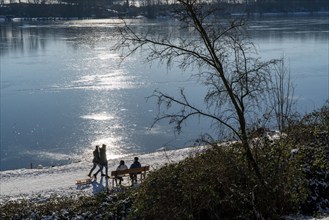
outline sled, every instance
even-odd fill
[[[86,185],[91,184],[93,179],[91,178],[84,178],[86,179],[82,179],[76,180],[76,185]]]

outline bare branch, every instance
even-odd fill
[[[188,119],[193,116],[203,117],[208,118],[214,120],[218,123],[222,124],[231,129],[232,132],[239,136],[239,132],[235,128],[219,117],[216,117],[216,115],[205,112],[201,110],[190,104],[185,94],[183,88],[180,91],[181,96],[180,100],[156,90],[153,95],[148,98],[156,97],[158,101],[159,111],[161,114],[161,106],[164,105],[166,109],[171,108],[173,104],[174,104],[180,107],[180,110],[175,113],[165,114],[158,115],[155,119],[152,126],[153,126],[158,122],[164,119],[169,119],[170,123],[174,123],[176,131],[180,132],[183,123]]]

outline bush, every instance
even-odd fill
[[[5,203],[0,206],[1,212],[0,219],[43,219],[50,216],[55,216],[61,219],[69,219],[75,216],[83,215],[87,217],[94,215],[91,213],[98,213],[98,205],[102,199],[101,197],[90,197],[86,196],[74,197],[64,197],[53,195],[52,197],[46,200],[40,199],[40,201],[35,201],[26,199],[14,201],[9,201]]]
[[[255,175],[249,168],[248,164],[238,149],[240,148],[239,144],[235,144],[228,147],[222,147],[218,146],[211,149],[204,153],[198,155],[193,158],[189,158],[179,163],[167,165],[159,170],[150,174],[145,182],[140,189],[133,207],[134,211],[131,216],[137,216],[143,219],[251,219],[255,218],[278,219],[281,215],[298,210],[299,204],[305,199],[306,195],[305,185],[303,181],[301,170],[295,170],[296,162],[288,159],[290,156],[287,150],[279,145],[268,145],[257,149],[259,154],[263,156],[258,158],[261,169],[262,168],[266,184],[260,185]]]
[[[325,211],[329,209],[329,197],[328,186],[329,178],[328,167],[329,161],[328,132],[328,107],[324,107],[318,112],[314,112],[299,122],[290,127],[285,138],[272,142],[265,138],[260,140],[258,144],[253,146],[252,150],[264,179],[264,184],[260,183],[252,171],[242,152],[240,144],[213,146],[207,151],[175,164],[170,164],[150,174],[144,184],[139,189],[130,214],[130,218],[137,219],[278,219],[285,215],[300,213],[314,214],[320,211]]]
[[[309,194],[307,198],[303,203],[301,211],[307,214],[314,214],[321,212],[329,213],[329,138],[329,99],[324,106],[320,109],[304,116],[302,119],[292,124],[288,130],[288,133],[292,143],[295,143],[297,152],[296,157],[300,161],[300,165],[303,169],[303,172],[306,177],[309,191]]]
[[[0,205],[0,219],[55,219],[114,219],[124,219],[130,210],[133,195],[134,195],[136,189],[126,190],[117,189],[117,190],[109,193],[105,191],[97,194],[94,196],[65,196],[54,195],[47,199],[42,198],[24,199],[12,201],[7,201]]]

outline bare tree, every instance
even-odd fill
[[[148,54],[146,62],[158,61],[170,66],[176,62],[183,71],[191,67],[200,71],[194,76],[209,89],[204,98],[205,107],[201,109],[195,106],[182,89],[179,97],[174,97],[156,90],[153,95],[157,98],[160,112],[155,122],[165,119],[174,124],[177,131],[181,130],[184,122],[193,117],[204,117],[212,120],[212,125],[224,126],[241,142],[247,158],[259,180],[263,181],[262,175],[251,149],[247,129],[262,113],[264,106],[263,102],[268,96],[271,69],[276,60],[263,62],[257,57],[255,48],[248,38],[245,29],[245,22],[241,19],[220,21],[214,18],[217,10],[214,5],[201,3],[197,0],[179,0],[176,12],[180,17],[181,28],[186,30],[194,38],[179,38],[173,41],[170,34],[157,36],[146,33],[138,34],[128,25],[124,25],[119,31],[118,41],[114,49],[125,51],[127,56],[141,49]],[[165,110],[173,106],[177,107],[178,111],[169,113]]]
[[[280,62],[275,66],[275,70],[272,79],[272,86],[269,100],[270,100],[272,107],[274,111],[274,115],[279,131],[283,131],[287,128],[289,120],[295,113],[294,108],[296,101],[294,98],[294,86],[291,80],[290,76],[290,72],[288,68],[285,63],[285,59],[283,57]]]

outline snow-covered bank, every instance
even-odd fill
[[[111,187],[111,182],[105,178],[98,178],[97,181],[84,187],[77,187],[75,184],[76,179],[85,178],[93,164],[91,162],[86,160],[62,166],[39,169],[23,169],[4,171],[0,172],[0,204],[12,200],[27,199],[33,201],[37,201],[41,202],[52,196],[61,196],[92,195],[107,187]],[[142,165],[150,165],[151,170],[160,167],[169,162],[177,162],[205,148],[187,148],[168,151],[161,151],[153,153],[141,155],[135,155],[127,156],[113,160],[109,160],[109,171],[116,169],[120,159],[125,160],[128,165],[132,162],[134,156],[139,156]],[[325,220],[329,220],[329,217],[315,218],[304,216],[286,216],[285,219],[294,220],[314,220],[318,219]],[[54,216],[47,216],[42,219],[56,219]],[[79,219],[84,219],[81,215]]]
[[[92,162],[88,160],[56,167],[51,167],[40,169],[22,169],[3,171],[0,172],[0,203],[10,200],[25,199],[38,199],[42,200],[53,195],[68,195],[91,194],[96,193],[106,187],[111,187],[111,182],[105,178],[98,177],[97,181],[86,187],[82,188],[76,186],[75,183],[77,179],[86,178],[92,166]],[[150,170],[155,169],[169,162],[174,162],[182,160],[200,149],[201,148],[187,148],[183,149],[166,151],[160,151],[153,153],[141,155],[133,155],[135,156],[139,156],[142,165],[150,165]],[[133,156],[118,158],[113,160],[109,160],[109,172],[116,169],[121,159],[125,161],[128,166],[133,162]]]

